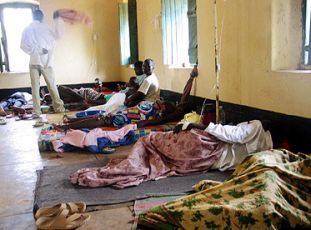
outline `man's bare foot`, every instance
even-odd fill
[[[26,114],[26,110],[22,108],[18,107],[16,107],[12,106],[13,113],[17,115],[22,114]]]

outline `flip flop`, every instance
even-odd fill
[[[50,217],[56,215],[63,210],[66,209],[66,205],[65,203],[61,203],[53,206],[47,207],[46,207],[38,209],[35,215],[36,220],[37,219],[44,216],[45,217]]]
[[[46,122],[38,121],[34,124],[33,125],[34,128],[38,127],[42,127],[45,123]]]
[[[1,118],[0,119],[0,125],[6,125],[7,123],[5,119]]]
[[[86,211],[86,203],[84,202],[75,202],[77,203],[71,202],[67,202],[69,203],[60,203],[56,205],[48,207],[41,208],[36,212],[35,217],[37,219],[41,217],[50,217],[58,215],[61,212],[65,209],[68,210],[68,214],[81,213]]]
[[[86,223],[90,218],[90,215],[77,213],[70,215],[68,209],[63,209],[57,216],[53,217],[40,217],[36,222],[36,226],[40,229],[75,229]]]
[[[82,213],[86,211],[86,203],[84,202],[78,202],[72,203],[74,202],[69,202],[67,203],[66,204],[68,211],[69,209],[69,214],[78,213]]]

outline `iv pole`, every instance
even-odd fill
[[[219,54],[218,34],[218,29],[217,10],[217,0],[214,0],[214,31],[215,35],[214,39],[215,51],[215,67],[216,85],[216,123],[219,123],[220,121],[220,117],[219,96],[219,89],[220,81],[219,83],[220,73]]]

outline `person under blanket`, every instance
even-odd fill
[[[24,105],[28,105],[26,104],[32,103],[32,95],[26,92],[17,92],[4,99],[0,102],[0,116],[5,116],[7,115],[5,111],[5,110],[10,109],[11,109],[14,111],[23,111],[18,113],[26,113],[24,109],[20,108]]]
[[[194,128],[190,129],[191,126],[186,126],[187,130],[180,130],[178,126],[174,132],[153,132],[147,136],[140,138],[133,147],[129,155],[126,159],[112,159],[106,166],[99,168],[83,168],[69,176],[71,183],[89,187],[112,186],[119,188],[123,188],[131,186],[138,185],[144,181],[155,180],[169,176],[177,176],[188,175],[192,173],[206,172],[211,169],[227,170],[235,168],[239,164],[251,153],[267,150],[272,148],[272,139],[269,131],[265,130],[260,120],[246,121],[235,126],[210,123],[204,130]]]
[[[271,150],[252,154],[245,159],[236,169],[230,178],[223,182],[204,180],[193,186],[194,193],[152,208],[138,217],[139,229],[243,229],[311,229],[311,157],[303,154],[295,154],[285,150]]]
[[[78,89],[74,88],[73,89],[65,86],[58,86],[58,90],[61,98],[65,103],[79,102],[83,102],[89,105],[99,105],[104,104],[107,102],[105,96],[105,95],[100,92],[98,92],[92,88],[86,88],[82,87]]]

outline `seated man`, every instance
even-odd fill
[[[146,76],[139,88],[136,92],[128,96],[125,100],[124,104],[128,107],[136,106],[139,102],[144,101],[142,100],[147,101],[154,102],[160,98],[160,93],[159,82],[154,72],[155,62],[151,59],[146,59],[143,64],[142,69],[143,67],[143,71]]]
[[[122,159],[110,161],[107,165],[101,168],[87,168],[81,169],[70,176],[71,183],[89,187],[112,186],[122,188],[139,184],[144,181],[155,180],[165,177],[175,175],[188,175],[192,173],[205,172],[211,169],[227,170],[235,168],[239,164],[251,153],[267,150],[272,148],[272,140],[270,132],[265,130],[266,126],[262,124],[259,120],[255,120],[248,122],[244,122],[234,126],[210,123],[204,130],[194,128],[195,126],[189,124],[181,129],[182,126],[177,126],[175,132],[153,132],[147,136],[140,138],[133,147],[127,159]]]
[[[196,67],[195,65],[190,74],[190,76],[184,88],[183,93],[181,97],[180,102],[176,107],[172,104],[164,101],[156,101],[155,106],[158,107],[161,112],[160,116],[157,118],[147,120],[139,121],[137,124],[138,127],[142,127],[150,125],[154,125],[163,124],[167,122],[178,121],[179,121],[183,118],[185,114],[191,112],[193,109],[193,103],[191,103],[187,102],[190,94],[193,82],[193,80],[198,76],[198,72],[197,65]]]
[[[119,86],[120,90],[121,93],[125,93],[128,96],[134,93],[138,90],[140,86],[143,82],[146,77],[146,76],[143,71],[142,66],[143,66],[143,62],[142,61],[138,61],[134,63],[134,68],[135,74],[136,76],[131,77],[129,80],[129,82],[122,86]]]

